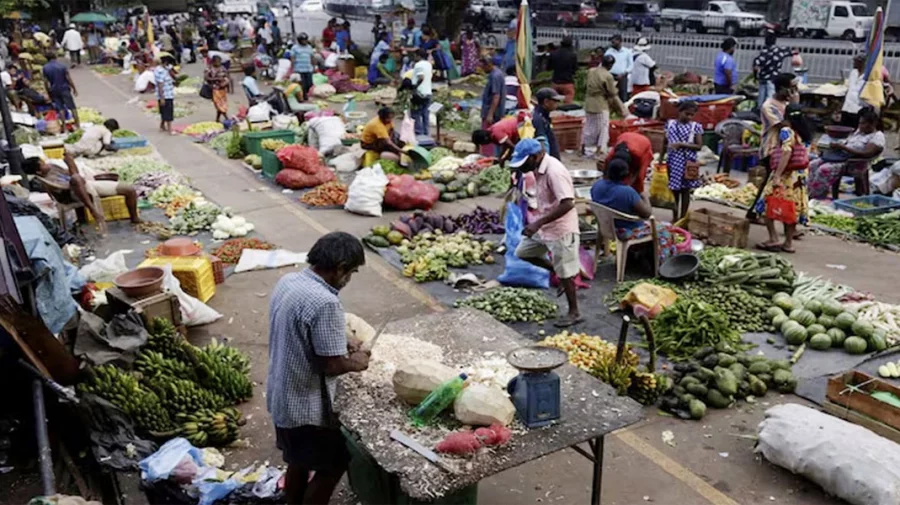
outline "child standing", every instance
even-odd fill
[[[678,120],[668,120],[665,128],[666,136],[663,147],[663,152],[667,159],[669,181],[668,186],[675,196],[675,206],[673,210],[673,223],[686,215],[690,204],[690,196],[693,189],[701,185],[699,167],[696,163],[697,153],[702,147],[702,140],[703,130],[702,125],[692,120],[698,109],[697,103],[688,100],[680,102]]]

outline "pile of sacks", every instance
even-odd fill
[[[318,152],[315,148],[299,145],[290,145],[277,150],[276,155],[284,168],[276,175],[275,182],[283,187],[291,189],[301,189],[315,187],[336,179],[335,174],[322,163]]]

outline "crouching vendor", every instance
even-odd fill
[[[390,107],[384,107],[378,110],[377,116],[368,122],[365,126],[361,136],[361,147],[366,150],[363,160],[363,167],[373,166],[380,158],[399,162],[404,143],[400,140],[393,128],[394,112]]]
[[[473,143],[479,146],[494,144],[500,149],[499,154],[501,164],[510,158],[516,145],[520,139],[518,120],[516,116],[508,116],[482,130],[473,131],[472,138]]]
[[[81,173],[70,153],[66,152],[64,156],[64,167],[56,160],[47,161],[37,156],[28,156],[23,163],[23,169],[26,174],[35,178],[42,189],[53,195],[53,199],[58,202],[67,203],[77,200],[94,216],[101,233],[105,235],[107,229],[105,219],[100,202],[101,197],[120,195],[124,196],[132,223],[141,223],[137,207],[137,194],[130,184],[118,181],[118,175],[109,173],[95,173],[87,168]]]

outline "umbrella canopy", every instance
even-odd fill
[[[862,77],[865,83],[860,92],[860,98],[870,105],[879,108],[885,104],[884,89],[882,78],[883,56],[884,22],[884,13],[881,7],[878,7],[874,16],[873,23],[866,46],[866,60]]]
[[[531,94],[530,81],[532,74],[533,56],[532,33],[532,23],[527,0],[522,0],[518,13],[516,45],[516,72],[520,85],[519,91],[526,104],[531,102]]]
[[[5,19],[18,20],[30,20],[31,16],[29,13],[21,11],[14,11],[9,13],[4,16]]]
[[[90,12],[82,12],[77,14],[70,19],[70,22],[75,23],[112,23],[116,21],[116,18],[106,13]]]

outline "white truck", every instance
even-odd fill
[[[788,30],[792,37],[797,38],[811,37],[818,38],[828,37],[856,41],[860,41],[865,39],[873,23],[873,15],[865,3],[842,0],[794,0],[792,4]]]
[[[255,0],[224,0],[216,5],[216,10],[223,14],[250,14],[255,15],[259,10],[258,2]]]
[[[745,12],[733,1],[710,1],[703,10],[663,8],[660,12],[660,19],[662,23],[672,25],[676,32],[685,32],[689,30],[694,30],[700,33],[716,30],[721,31],[730,36],[737,36],[741,34],[760,34],[767,25],[764,15]]]

